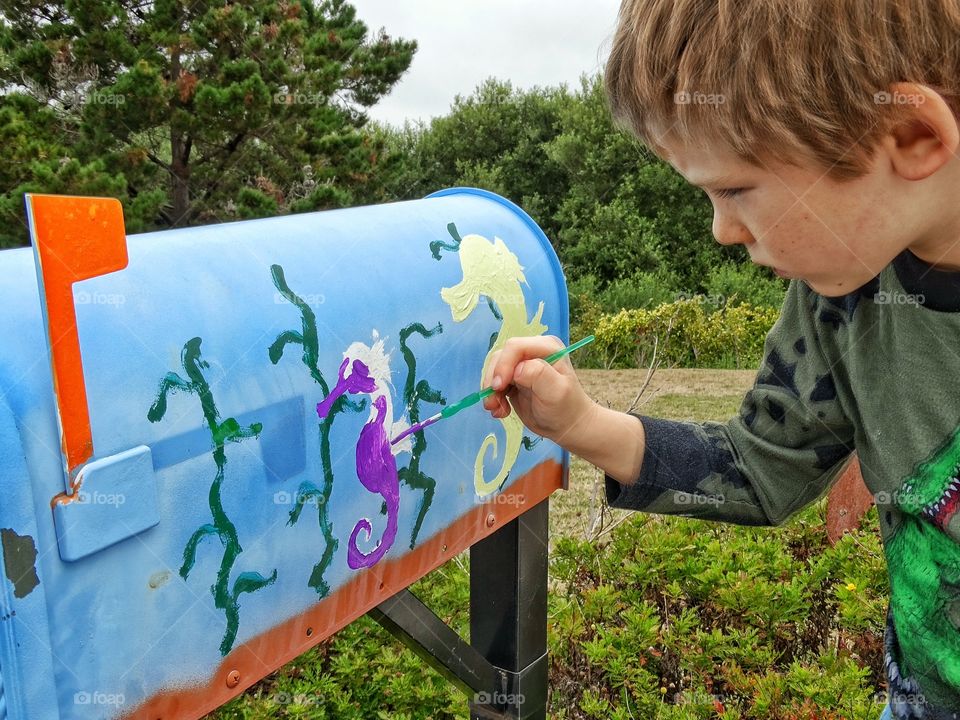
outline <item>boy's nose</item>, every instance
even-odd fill
[[[720,212],[715,212],[712,225],[712,232],[718,243],[725,246],[737,244],[748,244],[751,240],[751,236],[748,230],[741,224],[731,219],[724,217]]]

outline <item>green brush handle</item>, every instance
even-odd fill
[[[455,404],[446,407],[440,412],[440,417],[445,419],[450,417],[467,407],[471,406],[481,401],[495,392],[491,386],[471,394],[465,397]],[[546,362],[551,364],[574,351],[590,343],[595,339],[595,335],[589,335],[579,341],[557,351],[544,358]]]
[[[448,418],[465,408],[477,403],[494,393],[494,389],[491,387],[478,391],[467,396],[458,402],[443,409],[440,414],[442,418]]]
[[[595,339],[595,335],[588,335],[580,340],[547,356],[544,360],[550,364],[590,343]]]

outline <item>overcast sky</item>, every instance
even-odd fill
[[[410,68],[391,93],[369,111],[372,118],[400,126],[406,119],[417,120],[445,114],[457,94],[467,96],[487,77],[511,81],[516,88],[564,84],[575,88],[582,73],[598,73],[605,60],[616,21],[619,0],[602,0],[558,2],[547,0],[352,0],[360,18],[374,31],[383,26],[390,36],[416,40],[420,45]]]

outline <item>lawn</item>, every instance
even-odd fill
[[[740,718],[771,720],[875,720],[882,708],[882,626],[888,589],[874,510],[867,515],[860,530],[831,547],[825,537],[822,502],[805,510],[780,528],[747,528],[612,510],[602,504],[602,478],[596,469],[574,458],[569,489],[551,498],[549,632],[551,660],[549,716],[558,720]],[[466,698],[370,619],[363,618],[264,680],[209,717],[217,719],[306,718],[368,719],[467,718]],[[707,370],[659,370],[642,396],[640,412],[674,419],[723,420],[734,414],[754,375],[749,371]],[[468,553],[463,553],[410,588],[464,637],[468,637]],[[584,370],[579,374],[587,391],[600,402],[621,410],[629,407],[644,384],[645,372]]]

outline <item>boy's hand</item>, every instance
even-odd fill
[[[639,475],[645,448],[645,436],[642,424],[637,418],[602,407],[588,397],[583,389],[568,357],[564,357],[552,365],[541,359],[564,347],[557,337],[539,336],[509,339],[502,350],[493,356],[483,385],[494,387],[494,394],[484,399],[483,405],[496,419],[509,416],[512,407],[528,429],[553,441],[596,466],[621,483],[633,483]]]
[[[496,392],[482,402],[495,418],[504,418],[510,414],[511,404],[526,427],[536,433],[563,445],[565,439],[569,442],[582,424],[588,423],[596,405],[583,390],[568,356],[551,365],[541,359],[565,346],[558,338],[550,336],[512,338],[493,357],[483,384],[493,387]]]

